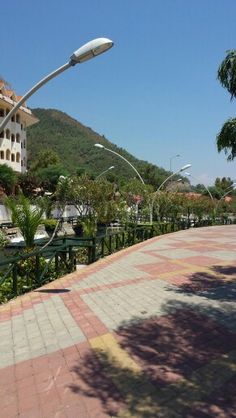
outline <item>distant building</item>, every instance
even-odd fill
[[[8,123],[5,128],[0,134],[0,164],[6,164],[12,168],[15,172],[25,173],[27,166],[27,150],[26,127],[38,122],[38,120],[27,107],[25,103],[18,110]],[[15,92],[7,88],[4,81],[0,80],[0,123],[10,111],[17,101],[21,100],[21,96],[17,96]]]

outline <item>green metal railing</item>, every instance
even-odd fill
[[[0,303],[4,302],[18,295],[37,288],[66,274],[75,271],[78,264],[90,264],[103,257],[135,244],[151,238],[151,237],[189,228],[190,224],[186,221],[173,222],[160,222],[153,225],[131,227],[114,232],[110,231],[92,238],[79,237],[75,236],[70,237],[66,236],[54,239],[49,246],[43,249],[46,240],[40,240],[36,243],[37,247],[32,252],[25,252],[22,244],[8,246],[6,250],[14,255],[5,255],[0,262]],[[191,222],[191,227],[207,226],[213,222],[205,220],[201,222]]]

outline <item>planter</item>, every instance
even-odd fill
[[[104,223],[98,223],[97,226],[97,235],[101,235],[106,234],[107,229],[107,225]]]
[[[73,225],[72,228],[76,236],[78,236],[82,237],[83,235],[83,229],[82,225]]]
[[[53,234],[55,229],[55,227],[45,226],[45,230],[47,233],[50,238]],[[57,233],[56,232],[55,237],[57,237]]]

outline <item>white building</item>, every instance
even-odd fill
[[[38,122],[38,120],[27,107],[25,103],[18,110],[8,123],[5,128],[0,134],[0,164],[6,164],[12,168],[15,172],[25,173],[27,166],[27,150],[26,131],[26,127]],[[20,100],[22,96],[17,96],[13,90],[8,90],[4,81],[0,80],[0,123],[14,106],[16,102]]]

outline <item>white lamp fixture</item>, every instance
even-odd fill
[[[36,91],[50,80],[69,68],[74,66],[79,63],[82,63],[96,56],[105,52],[113,46],[113,41],[107,38],[97,38],[87,43],[74,52],[70,58],[70,61],[65,64],[54,71],[45,77],[30,89],[15,105],[3,120],[0,126],[0,133],[1,133],[11,118],[16,112],[21,105],[24,104],[27,99],[33,95]]]
[[[189,164],[187,164],[183,166],[179,171],[180,172],[181,172],[191,167],[193,165]]]
[[[113,41],[107,38],[97,38],[87,43],[74,52],[70,58],[71,65],[75,65],[78,63],[82,63],[92,58],[105,52],[109,49],[114,45]]]

